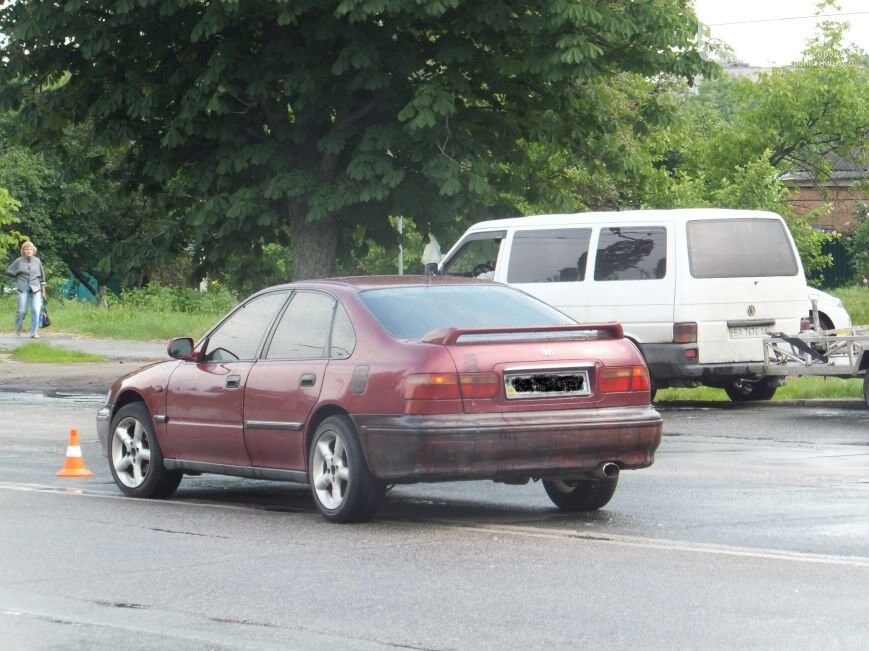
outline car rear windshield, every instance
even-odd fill
[[[576,322],[557,310],[523,293],[507,287],[489,286],[431,285],[369,290],[359,293],[362,302],[385,330],[397,339],[416,340],[435,330],[449,327],[474,328],[550,325],[568,325]]]
[[[687,225],[688,246],[691,275],[695,278],[716,278],[794,276],[799,272],[791,244],[782,222],[774,219],[735,219],[729,219],[689,221]]]

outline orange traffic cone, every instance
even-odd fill
[[[60,471],[55,474],[59,477],[89,477],[93,476],[93,472],[84,465],[77,429],[72,428],[69,435],[69,439],[64,466]]]

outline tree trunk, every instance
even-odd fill
[[[337,221],[334,215],[312,222],[307,222],[303,211],[290,208],[290,219],[291,243],[293,254],[293,280],[315,279],[334,276],[336,272],[336,263],[338,231]]]

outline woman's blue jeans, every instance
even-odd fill
[[[18,299],[15,326],[16,332],[20,332],[23,328],[24,320],[29,306],[30,312],[31,336],[37,334],[42,306],[42,296],[40,291],[28,290],[18,292]]]

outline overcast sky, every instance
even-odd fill
[[[695,0],[696,13],[700,21],[709,26],[712,36],[725,42],[734,49],[737,59],[755,66],[785,66],[799,60],[807,39],[815,34],[815,25],[820,20],[832,20],[847,21],[850,25],[848,40],[855,43],[865,50],[869,50],[869,0],[839,0],[840,11],[830,8],[825,9],[825,13],[843,13],[848,15],[832,18],[815,18],[817,0]]]

